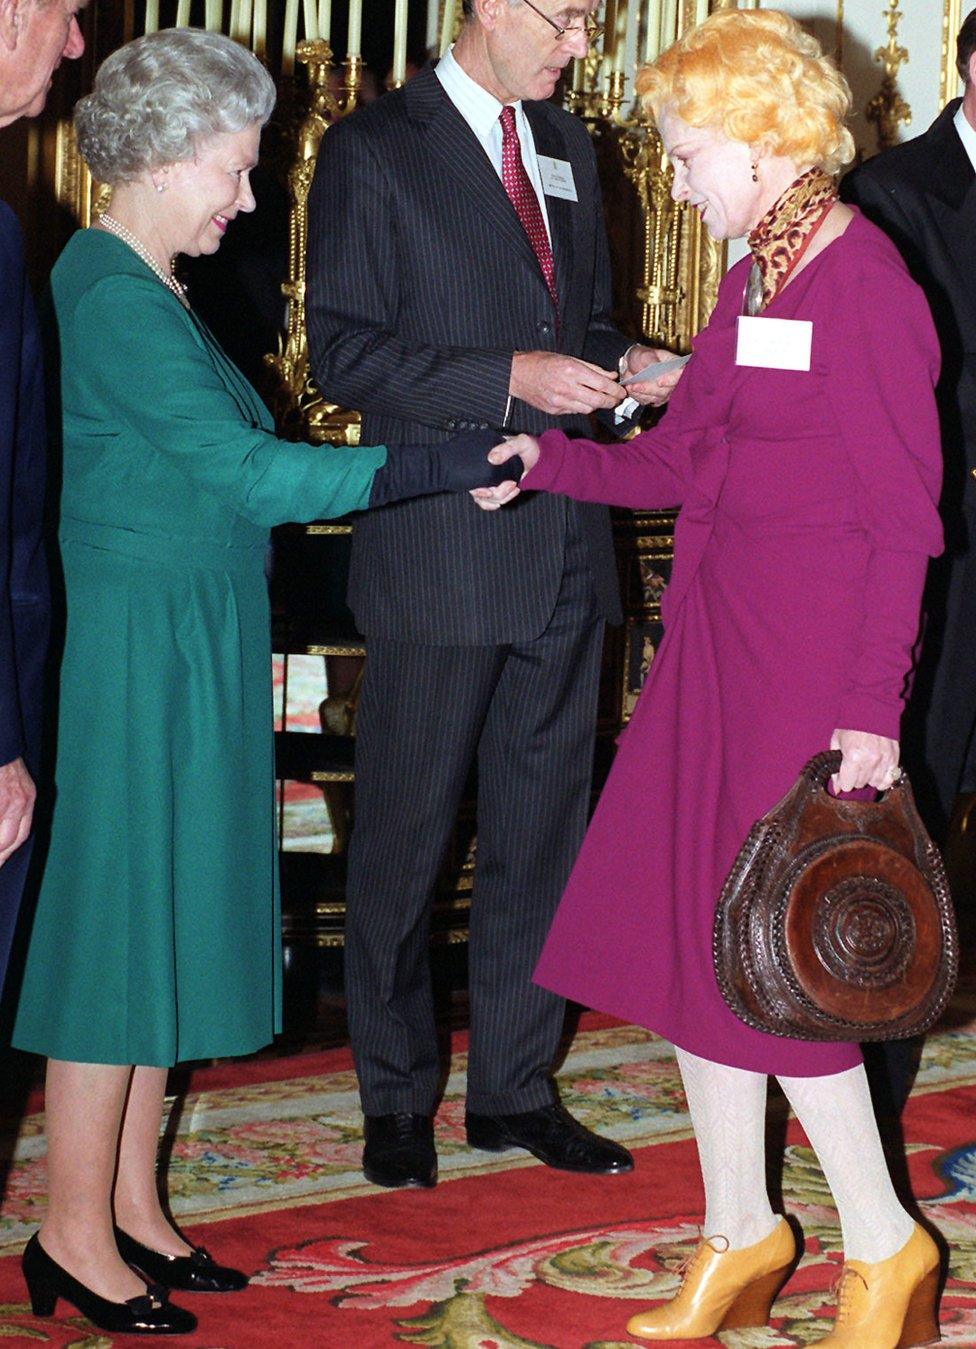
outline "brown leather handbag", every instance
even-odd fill
[[[826,792],[827,781],[840,767],[842,755],[833,750],[811,758],[788,794],[753,826],[723,888],[716,913],[713,937],[714,966],[722,996],[741,1021],[762,1032],[813,1041],[866,1041],[908,1038],[925,1031],[940,1016],[954,987],[958,964],[957,934],[943,858],[924,829],[905,775],[875,802],[834,798]]]

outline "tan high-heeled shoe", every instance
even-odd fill
[[[902,1349],[935,1343],[941,1339],[937,1314],[940,1265],[938,1248],[930,1236],[916,1223],[912,1236],[895,1255],[881,1262],[869,1263],[853,1260],[845,1263],[839,1287],[835,1329],[829,1336],[813,1343],[833,1349]]]
[[[771,1234],[759,1242],[739,1250],[729,1250],[725,1237],[705,1237],[691,1258],[678,1293],[667,1303],[632,1317],[627,1326],[628,1334],[646,1339],[662,1341],[707,1338],[722,1330],[764,1325],[768,1321],[772,1305],[791,1271],[796,1255],[796,1243],[790,1225],[782,1217]]]

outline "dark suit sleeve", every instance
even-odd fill
[[[23,308],[24,272],[17,228],[7,208],[0,206],[0,764],[6,764],[21,756],[24,749],[15,660],[10,569],[13,537],[12,486],[18,429],[18,413],[21,355],[21,320]]]
[[[448,430],[458,417],[502,428],[507,407],[512,351],[487,349],[462,349],[408,341],[396,336],[401,298],[396,238],[402,226],[390,182],[366,137],[352,122],[331,127],[322,139],[309,205],[308,284],[307,319],[311,365],[315,381],[326,397],[340,404]]]
[[[847,174],[841,182],[840,195],[844,202],[857,206],[869,220],[883,230],[899,250],[915,279],[921,283],[927,272],[922,259],[916,234],[910,217],[901,206],[897,197],[871,169],[870,163]]]

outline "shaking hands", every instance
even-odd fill
[[[490,449],[487,458],[492,464],[502,465],[515,456],[520,456],[525,472],[529,472],[537,463],[540,452],[539,442],[536,438],[522,433]],[[520,492],[518,482],[512,479],[491,487],[472,488],[471,495],[483,510],[495,510],[517,497]]]
[[[613,408],[630,396],[642,404],[656,407],[666,403],[683,374],[683,368],[673,369],[658,379],[621,384],[621,372],[606,370],[589,362],[554,352],[533,351],[514,353],[509,390],[511,395],[553,416],[589,414],[598,410]],[[516,455],[520,456],[526,473],[533,468],[539,457],[539,443],[534,437],[522,433],[490,450],[488,460],[500,466]],[[483,510],[495,510],[519,496],[519,482],[514,478],[495,486],[472,489],[471,494]],[[622,376],[640,372],[649,365],[672,360],[673,353],[636,344],[628,351]]]

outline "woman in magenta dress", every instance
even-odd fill
[[[706,1197],[704,1239],[675,1299],[629,1321],[631,1334],[658,1341],[706,1337],[725,1327],[762,1324],[795,1258],[794,1237],[766,1199],[763,1140],[767,1074],[776,1075],[817,1153],[840,1210],[846,1261],[837,1325],[823,1345],[878,1349],[919,1343],[935,1333],[936,1246],[904,1210],[891,1187],[857,1045],[805,1043],[766,1035],[741,1024],[719,996],[711,959],[712,918],[723,881],[751,825],[786,792],[806,760],[829,745],[844,752],[837,789],[885,788],[897,774],[899,722],[917,634],[927,560],[942,549],[938,500],[941,463],[934,391],[939,349],[925,301],[886,236],[836,199],[835,174],[852,155],[846,84],[813,39],[781,12],[716,13],[641,73],[637,81],[675,168],[673,198],[699,210],[713,238],[748,236],[751,254],[726,274],[713,312],[660,425],[626,443],[604,446],[548,431],[537,441],[522,435],[491,452],[496,461],[520,452],[528,470],[519,484],[475,493],[489,509],[528,489],[641,509],[679,506],[673,575],[662,605],[665,633],[537,967],[536,981],[564,996],[647,1026],[674,1042],[698,1144]]]

